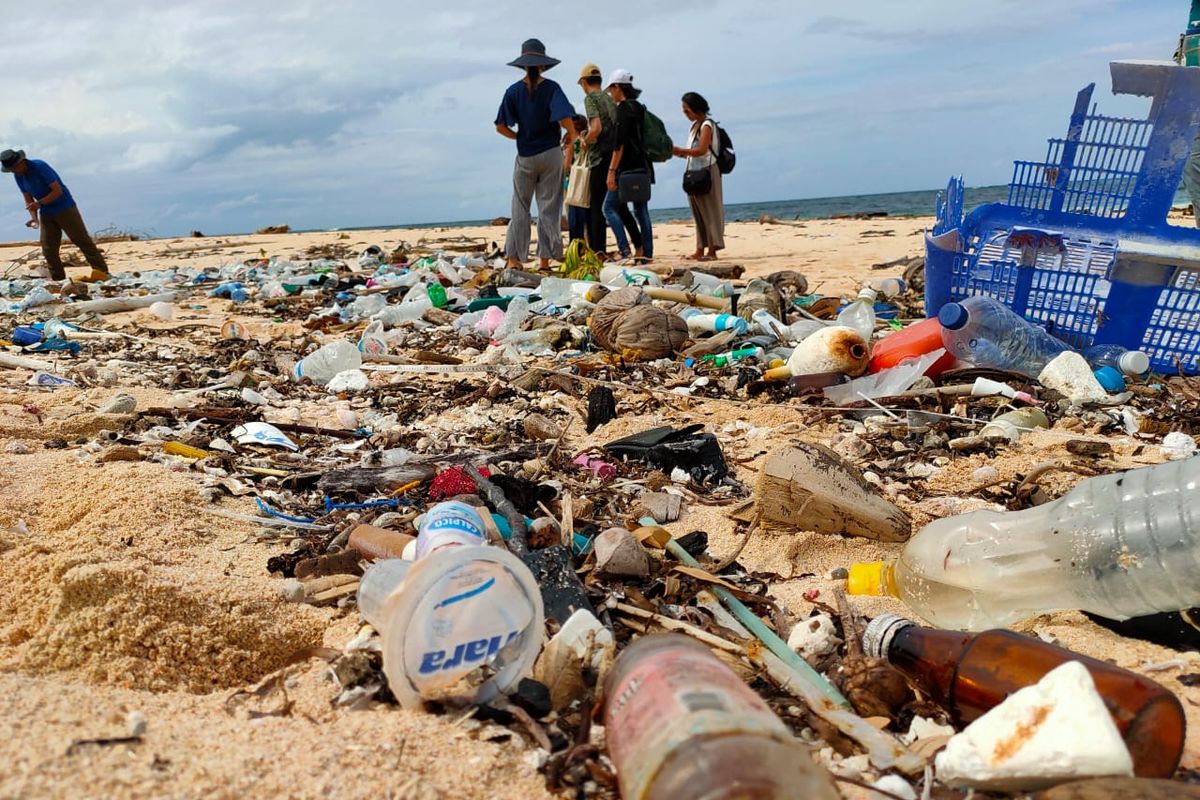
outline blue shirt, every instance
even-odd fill
[[[41,207],[42,213],[52,216],[75,207],[76,204],[71,194],[56,172],[44,161],[33,159],[26,159],[27,169],[24,175],[13,174],[18,187],[24,192],[30,195],[35,199],[41,199],[50,193],[50,184],[57,181],[62,189],[62,194],[56,201]]]
[[[500,105],[495,123],[517,128],[517,154],[524,157],[534,156],[559,146],[561,140],[559,121],[573,116],[575,112],[559,85],[551,80],[543,79],[531,94],[524,80],[515,83],[508,88]]]

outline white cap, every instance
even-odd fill
[[[632,84],[634,79],[632,73],[625,69],[615,69],[610,73],[607,85],[620,84]]]
[[[1148,356],[1143,352],[1139,350],[1124,352],[1119,358],[1118,362],[1120,370],[1126,375],[1133,376],[1141,375],[1149,371],[1150,365]]]

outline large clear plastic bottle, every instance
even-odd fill
[[[1200,606],[1200,505],[1195,501],[1200,478],[1200,457],[1088,479],[1054,502],[1016,512],[980,511],[941,519],[928,524],[908,542],[898,562],[859,564],[852,566],[848,588],[851,593],[892,595],[901,599],[922,618],[943,628],[976,631],[1003,626],[1044,613],[1078,608],[1115,620]]]
[[[296,364],[293,373],[296,379],[308,378],[319,385],[325,385],[337,374],[344,371],[357,369],[362,366],[362,355],[355,343],[343,339],[326,345],[313,352]]]
[[[1131,351],[1119,345],[1111,344],[1092,345],[1081,352],[1084,357],[1093,368],[1110,367],[1118,370],[1127,376],[1141,376],[1148,372],[1150,368],[1149,358],[1144,352],[1135,350]]]
[[[853,328],[867,341],[869,342],[874,331],[876,320],[874,305],[877,294],[872,288],[864,288],[859,293],[857,299],[849,304],[838,313],[837,320],[837,325]]]
[[[639,638],[623,651],[606,678],[605,726],[608,743],[624,800],[833,800],[839,797],[829,778],[801,747],[771,709],[729,668],[693,639],[677,634],[658,634]]]
[[[1036,378],[1047,364],[1070,347],[1041,328],[1030,323],[993,298],[975,295],[957,303],[947,303],[939,312],[938,317],[943,329],[943,342],[947,350],[959,359],[978,366],[1009,370]]]

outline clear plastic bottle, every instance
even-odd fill
[[[663,285],[660,277],[651,270],[613,264],[608,264],[602,268],[599,276],[600,282],[610,287],[623,288],[627,286],[650,286],[659,287]]]
[[[857,299],[849,304],[838,313],[837,320],[837,325],[852,328],[860,334],[864,340],[869,341],[874,331],[876,319],[874,305],[877,295],[874,289],[864,288],[858,294]]]
[[[293,375],[296,380],[307,378],[320,385],[325,385],[336,375],[344,371],[359,369],[362,364],[362,355],[355,343],[345,340],[339,340],[323,346],[307,356],[296,364],[293,370]]]
[[[503,320],[495,330],[493,334],[493,340],[503,340],[510,335],[519,331],[526,320],[530,315],[530,307],[528,299],[519,295],[510,301]]]
[[[890,277],[870,281],[867,285],[871,289],[876,291],[886,299],[890,299],[904,293],[907,288],[906,282],[902,278]]]
[[[847,590],[854,594],[890,595],[901,599],[920,617],[940,627],[975,631],[1007,625],[1040,614],[1074,608],[1117,620],[1200,605],[1200,505],[1194,500],[1200,484],[1200,457],[1088,479],[1054,502],[1016,512],[979,511],[932,521],[908,542],[898,562],[853,565]]]
[[[1096,369],[1107,366],[1118,370],[1126,376],[1140,376],[1149,372],[1150,366],[1149,358],[1144,352],[1136,350],[1131,351],[1119,345],[1108,344],[1090,346],[1081,352],[1084,357],[1092,367]]]
[[[947,303],[939,312],[938,317],[943,329],[943,342],[947,350],[957,358],[980,367],[989,367],[1017,372],[1036,378],[1047,364],[1057,356],[1071,348],[1039,327],[1027,321],[993,298],[975,295],[957,303]]]
[[[839,796],[827,775],[798,744],[772,710],[729,668],[698,642],[678,634],[659,634],[640,637],[624,650],[606,677],[604,718],[609,751],[615,765],[623,800],[835,800]]]

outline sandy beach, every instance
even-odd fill
[[[262,360],[297,348],[308,334],[299,323],[261,314],[250,321],[251,342],[222,342],[217,329],[243,310],[199,292],[177,304],[171,323],[140,311],[104,317],[103,329],[129,335],[126,352],[96,358],[117,379],[50,391],[27,386],[28,370],[0,369],[0,764],[0,798],[155,797],[190,798],[549,798],[534,744],[510,730],[463,713],[438,716],[406,711],[390,704],[335,705],[339,690],[321,649],[340,650],[361,632],[358,608],[286,603],[266,560],[293,547],[288,533],[214,515],[209,509],[255,515],[253,498],[220,490],[225,476],[142,447],[124,460],[106,459],[101,434],[127,428],[129,419],[96,411],[119,391],[135,396],[139,409],[171,406],[180,392],[211,383],[204,361],[218,351],[222,368],[253,348]],[[561,448],[573,453],[655,425],[701,423],[717,434],[737,478],[751,485],[765,453],[794,439],[837,446],[854,425],[792,403],[679,397],[652,404],[636,391],[639,372],[631,367],[626,377],[632,389],[617,392],[619,417],[588,435],[583,428],[587,400],[554,391],[548,407],[563,420],[574,419]],[[921,234],[930,217],[729,224],[723,262],[742,264],[747,278],[789,268],[807,276],[810,292],[834,295],[853,291],[866,280],[899,274],[872,265],[923,254]],[[299,260],[322,248],[342,246],[353,258],[363,247],[473,240],[486,249],[503,240],[504,228],[482,227],[220,236],[107,243],[103,247],[114,272],[205,266],[272,256]],[[832,603],[832,570],[862,561],[895,557],[900,546],[810,533],[764,533],[751,540],[738,560],[749,572],[774,574],[771,594],[794,620],[814,608],[806,594]],[[1200,770],[1200,690],[1177,680],[1200,670],[1200,656],[1121,638],[1073,612],[1037,617],[1019,628],[1152,677],[1181,697],[1191,728],[1182,767]],[[970,496],[982,465],[1008,478],[1049,459],[1072,458],[1063,444],[1090,431],[1055,429],[1039,432],[997,455],[958,456],[925,479],[923,499],[899,490],[892,498],[919,525],[941,514],[928,497]],[[731,553],[740,541],[724,507],[691,504],[671,533],[707,530],[716,559]],[[447,447],[470,447],[438,400],[403,412],[401,421]],[[263,417],[342,428],[330,399],[304,396],[276,404]],[[657,265],[674,267],[693,247],[690,223],[656,226]],[[1131,437],[1111,438],[1113,468],[1162,463],[1159,449]],[[471,413],[502,431],[538,398],[476,405]],[[446,382],[377,374],[374,388],[410,399]],[[300,455],[254,456],[254,463],[292,471],[323,468],[303,455],[318,437],[300,436]],[[907,611],[899,601],[863,597],[855,605],[864,614]],[[1082,477],[1061,471],[1041,481],[1056,496]],[[105,366],[104,361],[152,359],[160,372]],[[0,245],[0,267],[32,246]],[[127,735],[141,720],[145,730],[134,742],[87,742]],[[339,399],[340,408],[366,414],[366,400]],[[867,796],[853,786],[840,786],[847,799]],[[481,377],[458,379],[486,388]]]

